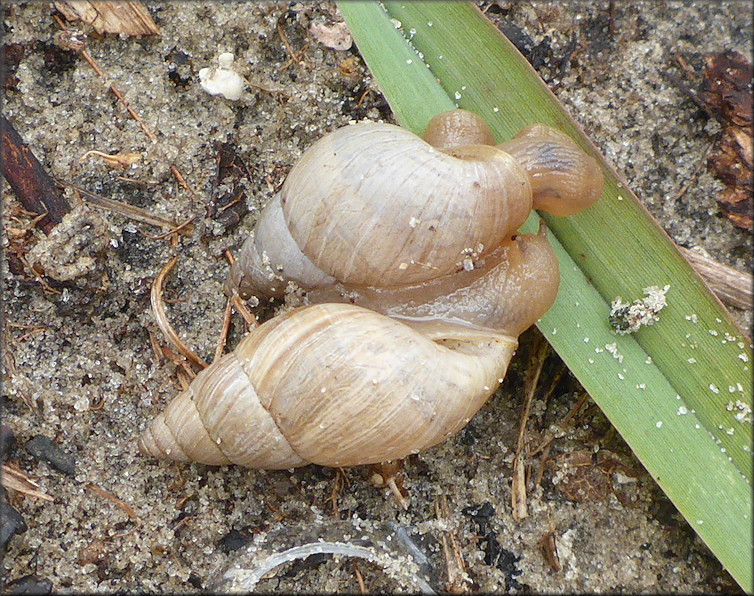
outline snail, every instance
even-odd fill
[[[496,390],[518,345],[517,336],[536,321],[554,302],[559,281],[557,260],[541,226],[539,234],[515,234],[534,204],[561,213],[574,213],[598,199],[603,181],[597,164],[564,135],[531,126],[509,142],[509,152],[492,145],[492,136],[482,118],[460,109],[434,117],[422,138],[393,125],[366,123],[345,127],[326,135],[306,151],[277,194],[261,212],[253,235],[247,240],[226,281],[225,291],[247,297],[252,293],[281,296],[290,281],[305,290],[310,305],[294,309],[252,330],[233,351],[206,368],[152,423],[138,441],[142,454],[212,465],[235,464],[254,468],[277,469],[306,465],[351,466],[401,458],[440,443],[461,429]]]
[[[367,122],[341,128],[325,136],[308,149],[287,177],[280,192],[271,199],[260,214],[254,233],[247,238],[226,282],[225,292],[247,298],[256,293],[282,298],[290,280],[306,290],[340,281],[346,284],[392,286],[424,281],[453,273],[462,268],[470,251],[483,255],[495,249],[525,221],[532,207],[561,216],[573,214],[593,204],[602,193],[603,179],[600,167],[567,136],[544,125],[530,125],[509,141],[492,147],[492,135],[483,119],[463,109],[438,114],[429,122],[423,139],[397,126]],[[457,147],[456,142],[474,143]]]

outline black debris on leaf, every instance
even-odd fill
[[[246,200],[246,184],[250,184],[252,180],[251,172],[238,154],[235,143],[231,141],[222,143],[216,141],[217,157],[217,175],[213,187],[212,197],[207,208],[207,215],[213,220],[221,224],[227,231],[237,226],[241,219],[248,211]]]
[[[28,453],[37,459],[45,462],[58,471],[70,476],[74,476],[75,466],[75,461],[73,457],[65,452],[48,438],[42,435],[38,435],[26,443],[25,447]]]

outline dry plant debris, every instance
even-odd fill
[[[122,34],[127,36],[150,35],[161,35],[160,30],[154,22],[145,6],[141,2],[127,1],[91,2],[87,0],[59,0],[54,3],[56,9],[70,22],[80,21],[91,25],[99,35],[106,33]]]
[[[741,54],[731,50],[706,56],[706,69],[699,94],[706,110],[721,122],[723,129],[719,147],[711,156],[709,162],[715,174],[727,187],[717,198],[718,205],[725,216],[736,226],[743,229],[752,230],[752,197],[754,193],[754,161],[752,135],[752,64]]]

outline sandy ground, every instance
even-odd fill
[[[445,554],[455,546],[475,591],[709,592],[734,589],[733,582],[670,504],[596,408],[587,409],[550,448],[555,462],[529,497],[529,518],[515,522],[511,512],[510,475],[522,399],[520,388],[533,331],[522,337],[521,357],[501,389],[459,436],[408,461],[406,483],[412,506],[404,512],[388,492],[369,486],[361,469],[335,471],[313,466],[294,471],[267,472],[154,462],[136,453],[135,441],[148,422],[178,390],[175,364],[155,358],[149,333],[164,343],[149,307],[149,287],[156,274],[174,253],[181,257],[166,284],[169,318],[184,340],[207,360],[212,360],[223,317],[224,248],[238,249],[256,215],[305,148],[326,132],[356,119],[391,119],[379,93],[362,94],[376,86],[356,50],[336,52],[307,35],[311,21],[331,23],[339,19],[333,4],[162,3],[149,8],[163,35],[158,39],[91,38],[88,50],[107,76],[100,80],[89,65],[56,52],[52,40],[58,30],[48,3],[3,3],[4,42],[23,44],[17,87],[5,93],[4,112],[51,174],[91,191],[179,222],[195,216],[194,229],[175,250],[164,240],[151,240],[160,230],[104,210],[107,250],[96,271],[51,295],[30,275],[4,267],[5,346],[2,421],[13,429],[19,443],[9,459],[35,478],[53,502],[13,496],[11,500],[30,528],[12,539],[3,566],[6,583],[32,573],[59,591],[191,591],[213,586],[212,573],[234,564],[252,570],[261,553],[306,544],[319,534],[334,541],[370,544],[378,561],[320,557],[282,568],[258,587],[265,590],[358,591],[357,568],[368,590],[414,590],[406,558],[412,544],[430,585],[440,590],[448,580]],[[714,198],[722,187],[704,164],[682,194],[719,130],[663,73],[682,75],[673,57],[680,56],[700,74],[705,53],[733,48],[751,57],[751,8],[748,2],[617,2],[610,32],[608,3],[535,3],[500,3],[489,12],[544,58],[539,70],[569,110],[676,242],[744,271],[750,267],[749,237],[720,216]],[[233,141],[252,174],[246,192],[250,213],[231,231],[205,217],[215,175],[215,141]],[[235,53],[238,70],[256,85],[236,103],[208,95],[199,87],[196,72],[225,51]],[[564,418],[580,397],[579,385],[565,374],[548,401],[534,399],[532,445],[536,445],[549,425]],[[559,462],[593,451],[599,445],[603,457],[585,497],[563,488]],[[65,475],[30,455],[23,445],[37,434],[51,438],[76,461],[73,475]],[[97,157],[80,158],[89,150],[142,154],[128,170],[108,169]],[[107,90],[114,83],[158,140],[153,143]],[[170,82],[168,65],[183,52],[194,66],[178,66],[186,85]],[[550,536],[556,542],[561,570],[550,567],[541,545]],[[277,31],[278,23],[295,52],[307,46],[303,64],[292,63]],[[556,64],[574,34],[579,45],[562,72]],[[551,354],[542,373],[551,381],[562,365]],[[186,191],[170,173],[174,164],[194,192]],[[13,209],[15,196],[3,189],[5,218]],[[235,321],[229,342],[236,343],[243,329]],[[449,514],[438,519],[436,506],[446,500]],[[748,327],[752,313],[738,313],[738,321]],[[252,551],[231,549],[251,538]],[[30,247],[41,240],[41,234],[27,237]]]

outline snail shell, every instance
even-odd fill
[[[526,220],[531,209],[531,189],[528,176],[508,154],[491,146],[475,145],[457,148],[450,154],[439,151],[409,131],[389,124],[363,123],[339,129],[322,138],[304,154],[282,185],[280,199],[285,222],[295,243],[316,267],[342,282],[367,285],[377,280],[385,286],[417,282],[454,272],[463,258],[463,250],[478,245],[497,246]]]
[[[282,297],[290,281],[306,291],[338,282],[354,286],[390,287],[422,282],[459,272],[470,250],[483,256],[494,251],[524,222],[532,206],[560,215],[572,214],[592,204],[602,193],[603,179],[600,167],[567,136],[541,124],[527,127],[513,139],[494,148],[491,131],[480,117],[462,109],[436,115],[425,130],[424,140],[403,129],[389,124],[363,123],[338,129],[311,146],[291,171],[280,192],[263,209],[254,231],[246,240],[225,284],[225,292],[247,298],[254,294]]]
[[[305,289],[313,305],[296,309],[253,330],[236,349],[200,373],[143,434],[138,444],[143,453],[176,460],[275,469],[315,463],[332,466],[366,464],[404,457],[446,439],[463,427],[502,381],[521,332],[535,322],[554,302],[559,280],[557,260],[542,230],[536,235],[514,235],[536,202],[554,210],[573,212],[588,203],[601,188],[601,172],[590,177],[589,158],[573,157],[575,144],[564,136],[533,128],[507,143],[505,151],[492,145],[492,136],[482,119],[459,110],[436,117],[424,135],[432,144],[393,125],[365,123],[338,129],[308,149],[290,173],[281,190],[263,210],[226,282],[226,293],[281,295],[290,281]]]
[[[188,389],[179,395],[142,435],[138,445],[143,454],[214,465],[235,464],[256,468],[279,469],[314,463],[330,466],[348,466],[404,457],[445,440],[463,427],[496,389],[518,344],[516,339],[505,335],[451,324],[433,327],[432,339],[402,323],[360,307],[347,304],[323,304],[298,309],[267,322],[247,335],[235,350],[198,374]]]

